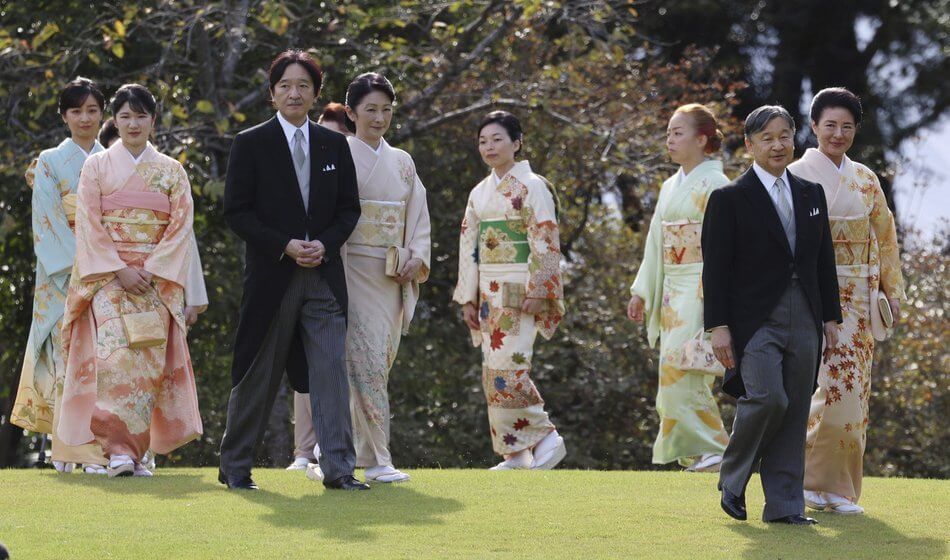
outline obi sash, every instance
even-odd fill
[[[75,221],[78,199],[78,194],[73,193],[62,194],[62,203],[65,214],[70,227],[75,230]]]
[[[361,199],[361,215],[355,229],[348,240],[348,244],[387,248],[392,246],[403,247],[406,216],[406,201],[381,201]]]
[[[167,196],[159,193],[119,191],[108,195],[101,197],[102,213],[101,221],[118,251],[134,252],[138,253],[151,252],[161,239],[169,223],[170,203]]]
[[[698,221],[686,220],[668,221],[662,221],[663,233],[663,261],[665,265],[682,265],[702,262],[701,235],[702,223]]]
[[[514,219],[484,220],[479,223],[479,235],[478,258],[479,264],[527,264],[530,252],[525,223],[521,218]]]
[[[834,248],[836,263],[839,266],[866,265],[869,263],[870,231],[870,224],[868,216],[858,217],[831,217],[829,221]]]

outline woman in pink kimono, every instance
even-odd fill
[[[822,185],[828,204],[829,219],[834,245],[843,321],[839,326],[841,344],[834,349],[831,359],[822,362],[818,376],[818,388],[812,398],[806,443],[805,502],[810,508],[842,514],[860,514],[865,510],[856,503],[860,497],[863,472],[863,456],[866,443],[872,362],[875,340],[884,340],[899,315],[899,304],[905,297],[894,218],[888,206],[877,177],[870,169],[847,156],[862,118],[862,106],[857,96],[843,88],[828,88],[818,93],[812,103],[810,113],[812,129],[818,139],[818,149],[810,148],[788,168],[791,173]]]
[[[142,457],[149,448],[165,454],[198,437],[202,431],[193,372],[187,345],[184,292],[194,249],[192,241],[193,206],[188,178],[180,163],[157,152],[148,141],[155,119],[156,102],[147,89],[134,83],[120,87],[110,104],[122,141],[87,159],[80,175],[76,224],[76,260],[70,282],[63,325],[63,347],[66,369],[61,412],[56,424],[61,439],[70,446],[97,441],[109,460],[108,476],[125,476],[143,472]]]
[[[392,84],[381,74],[369,73],[356,77],[348,88],[346,98],[347,127],[356,135],[347,137],[356,169],[361,208],[360,220],[345,246],[347,291],[349,297],[346,358],[350,382],[354,440],[358,466],[364,468],[367,481],[398,482],[409,480],[409,475],[394,467],[389,449],[390,411],[387,385],[389,372],[397,353],[402,335],[407,333],[419,294],[419,285],[428,279],[430,259],[430,224],[425,190],[409,154],[388,144],[383,136],[390,127],[396,95]]]
[[[560,269],[560,249],[556,199],[548,182],[534,173],[527,161],[515,161],[522,146],[522,129],[517,119],[508,112],[496,111],[485,116],[478,127],[478,145],[482,160],[492,168],[490,174],[471,191],[461,227],[458,280],[453,299],[462,306],[463,318],[470,331],[474,346],[481,346],[483,359],[483,380],[493,449],[505,459],[491,470],[533,469],[543,470],[555,467],[566,455],[565,444],[544,408],[544,401],[530,376],[534,342],[538,332],[548,340],[552,337],[564,314],[563,292]]]

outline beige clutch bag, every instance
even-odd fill
[[[395,246],[390,246],[386,251],[385,274],[389,277],[394,277],[398,276],[399,272],[410,257],[410,252],[406,249]]]
[[[672,366],[684,372],[704,375],[723,376],[725,369],[716,358],[707,334],[701,329],[696,335],[684,343],[680,352],[674,352],[670,357],[670,362]]]
[[[130,348],[135,349],[145,348],[164,345],[166,341],[167,330],[157,310],[151,310],[131,312],[121,311],[121,318]],[[127,294],[126,302],[131,298],[136,297]]]
[[[502,306],[506,308],[517,309],[521,309],[526,296],[525,284],[504,282],[506,283],[502,283]]]
[[[75,222],[76,210],[77,209],[78,197],[76,194],[69,194],[62,196],[62,203],[68,222]]]
[[[878,293],[877,304],[880,312],[880,316],[884,327],[890,329],[894,323],[894,317],[888,300],[886,295],[883,291]]]

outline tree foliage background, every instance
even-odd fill
[[[56,96],[63,83],[79,74],[98,80],[107,95],[126,82],[148,85],[161,102],[155,144],[187,166],[196,200],[196,228],[212,305],[190,335],[205,429],[204,437],[163,460],[179,464],[215,464],[230,384],[229,368],[242,279],[241,244],[224,223],[220,207],[230,141],[238,130],[271,117],[265,70],[274,54],[289,47],[309,49],[327,72],[321,102],[342,100],[348,81],[363,71],[381,71],[395,83],[399,100],[389,142],[411,152],[427,188],[433,223],[433,268],[410,336],[405,339],[390,379],[396,464],[408,466],[485,466],[492,461],[477,350],[471,347],[450,297],[457,265],[457,229],[469,190],[487,173],[475,150],[475,121],[488,110],[503,107],[520,115],[526,130],[526,157],[560,189],[568,317],[554,341],[538,344],[536,380],[569,447],[567,466],[582,468],[648,468],[655,429],[656,352],[646,346],[643,328],[625,321],[624,310],[660,182],[675,170],[665,157],[665,122],[679,103],[708,102],[723,118],[727,172],[732,177],[749,162],[741,146],[740,118],[757,103],[780,101],[796,113],[807,93],[829,85],[847,85],[865,98],[867,119],[852,153],[891,178],[900,142],[940,120],[947,105],[948,2],[842,2],[790,1],[542,1],[538,0],[400,1],[149,0],[127,3],[0,0],[0,294],[0,465],[23,464],[36,439],[7,424],[30,322],[34,258],[30,230],[30,195],[21,177],[31,157],[60,141],[66,132],[56,112]],[[942,342],[948,331],[945,286],[948,232],[917,233],[923,241],[904,253],[911,299],[895,337],[878,348],[866,469],[874,474],[948,477],[948,357]],[[286,391],[273,416],[260,462],[282,464],[292,452]],[[800,145],[809,144],[806,121],[801,118]],[[901,75],[886,84],[879,80],[892,70]],[[731,424],[732,405],[724,400],[724,417]]]

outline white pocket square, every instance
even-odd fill
[[[820,213],[818,208],[813,208],[810,212],[809,217],[813,217],[819,215],[819,213]]]
[[[323,168],[323,172],[327,172],[332,171],[336,169],[335,164],[329,164]]]

